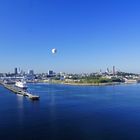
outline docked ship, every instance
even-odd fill
[[[28,88],[26,82],[24,81],[17,81],[15,84],[16,87],[26,90]]]

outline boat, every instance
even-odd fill
[[[26,82],[24,81],[17,81],[15,84],[16,87],[26,90],[28,88]]]

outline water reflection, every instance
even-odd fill
[[[24,109],[24,103],[23,105],[24,97],[21,95],[17,95],[17,102],[18,106],[17,104],[18,117],[18,121],[21,126],[23,123],[23,117],[24,111],[23,113]]]
[[[50,95],[50,103],[49,107],[50,105],[49,109],[50,117],[49,116],[50,120],[50,126],[51,132],[50,130],[51,134],[50,135],[51,139],[54,139],[55,138],[57,133],[56,134],[58,126],[56,119],[57,117],[56,102],[56,97],[54,93],[52,88],[51,87],[48,91]]]

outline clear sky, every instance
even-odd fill
[[[112,68],[113,64],[119,69],[123,71],[140,72],[140,0],[0,0],[0,66],[0,72],[8,71],[12,71],[14,67],[20,67],[25,70],[29,69],[33,69],[37,72],[44,72],[51,68],[56,71],[75,72],[77,73],[82,72],[95,72],[101,69],[105,70],[108,67]],[[58,52],[56,55],[52,55],[51,50],[53,48],[57,48]]]

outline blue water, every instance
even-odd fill
[[[128,85],[106,86],[97,87],[87,86],[76,86],[60,85],[38,84],[30,84],[28,90],[40,96],[40,101],[30,101],[27,97],[18,96],[9,91],[1,86],[0,87],[0,140],[13,140],[17,139],[24,140],[140,140],[140,84]]]

